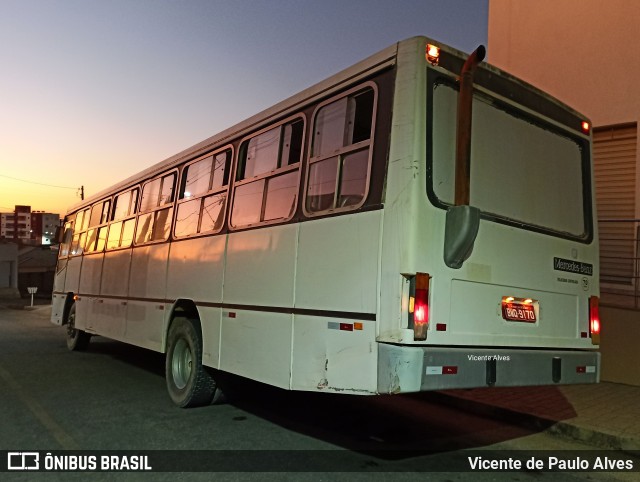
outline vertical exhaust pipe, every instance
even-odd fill
[[[486,53],[485,47],[481,45],[467,58],[462,68],[460,76],[460,85],[457,110],[456,153],[455,178],[455,206],[469,205],[470,201],[470,172],[472,109],[473,93],[473,81],[475,72],[478,65],[484,58]]]
[[[454,269],[460,269],[464,262],[471,254],[478,233],[480,221],[480,209],[470,206],[470,171],[473,86],[474,74],[479,63],[484,59],[486,52],[485,47],[481,45],[467,58],[461,70],[456,135],[455,185],[454,206],[448,209],[446,219],[444,246],[444,261],[447,266]]]

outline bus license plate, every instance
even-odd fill
[[[529,303],[513,301],[510,302],[502,300],[502,314],[504,319],[508,321],[512,321],[532,323],[536,323],[536,315],[534,305],[533,303]]]

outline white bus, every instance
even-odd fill
[[[483,47],[469,56],[424,37],[415,37],[396,44],[241,123],[143,171],[73,207],[66,215],[54,287],[52,323],[65,326],[70,350],[85,349],[92,335],[99,335],[166,354],[166,383],[173,402],[182,407],[206,404],[220,400],[219,375],[230,373],[286,389],[357,394],[401,393],[467,387],[589,383],[599,382],[598,247],[592,179],[590,126],[583,116],[541,91],[481,61]]]

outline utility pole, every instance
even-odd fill
[[[82,185],[80,189],[80,195],[82,202],[84,199],[84,186]]]

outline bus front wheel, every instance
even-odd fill
[[[165,371],[167,387],[170,396],[174,403],[180,407],[185,408],[211,404],[217,394],[218,389],[214,379],[202,364],[202,341],[198,331],[192,322],[187,318],[178,317],[174,319],[168,335]]]
[[[67,320],[67,348],[71,351],[83,351],[87,349],[91,336],[87,333],[75,327],[76,311],[76,306],[75,303],[71,306]]]

